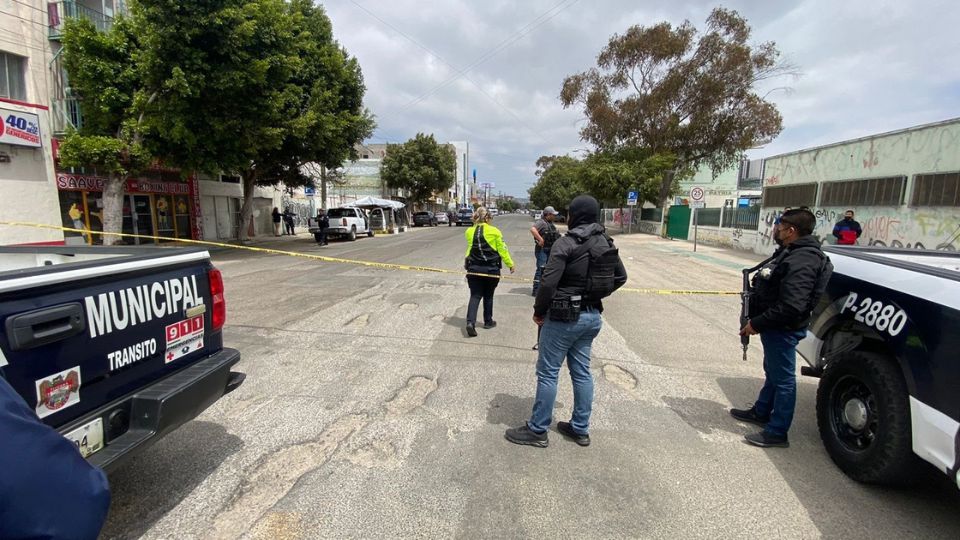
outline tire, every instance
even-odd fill
[[[357,238],[356,226],[352,226],[350,231],[348,235],[348,240],[352,242],[356,240]]]
[[[887,485],[906,485],[914,478],[919,459],[912,451],[911,419],[907,386],[895,360],[878,354],[854,351],[842,355],[828,365],[820,380],[816,401],[818,429],[825,447],[832,460],[848,476],[860,482]]]

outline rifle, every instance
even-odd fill
[[[751,268],[742,270],[743,281],[742,285],[741,300],[740,328],[742,329],[749,321],[750,317],[749,309],[750,299],[753,293],[750,281],[750,274],[758,270],[778,256],[780,254],[776,252],[772,256],[768,258]],[[743,361],[747,361],[747,350],[749,345],[750,339],[748,335],[741,335],[740,340],[742,345],[743,355]]]
[[[542,325],[538,325],[537,339],[537,343],[532,347],[532,350],[538,350],[539,346],[539,341],[542,328]]]

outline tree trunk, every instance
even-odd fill
[[[325,165],[321,165],[321,207],[325,212],[327,209],[327,186],[326,169]]]
[[[241,243],[245,243],[248,239],[247,231],[252,217],[253,209],[253,198],[256,185],[256,180],[257,174],[255,169],[250,168],[242,172],[244,198],[240,213],[240,228],[238,237]]]
[[[123,206],[124,186],[126,177],[112,174],[107,177],[104,182],[102,196],[102,217],[103,231],[106,233],[121,233],[123,221]],[[116,244],[120,242],[121,237],[111,234],[103,234],[102,239],[103,245],[107,246]]]

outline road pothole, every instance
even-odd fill
[[[217,516],[214,522],[212,536],[216,538],[237,538],[247,531],[268,510],[284,497],[301,477],[327,462],[342,442],[365,426],[369,421],[367,414],[354,414],[339,418],[313,440],[279,449],[265,457],[247,476],[228,508]]]
[[[395,395],[392,399],[385,403],[387,413],[387,417],[399,416],[410,412],[414,410],[425,402],[427,398],[438,386],[436,379],[432,379],[424,376],[415,376],[410,378],[404,386]]]
[[[613,384],[625,390],[632,390],[636,388],[637,384],[637,380],[634,375],[622,368],[614,364],[606,364],[602,367],[604,378]]]

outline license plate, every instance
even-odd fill
[[[72,431],[66,435],[66,438],[75,444],[78,450],[85,459],[103,448],[103,422],[101,418],[98,418]]]

